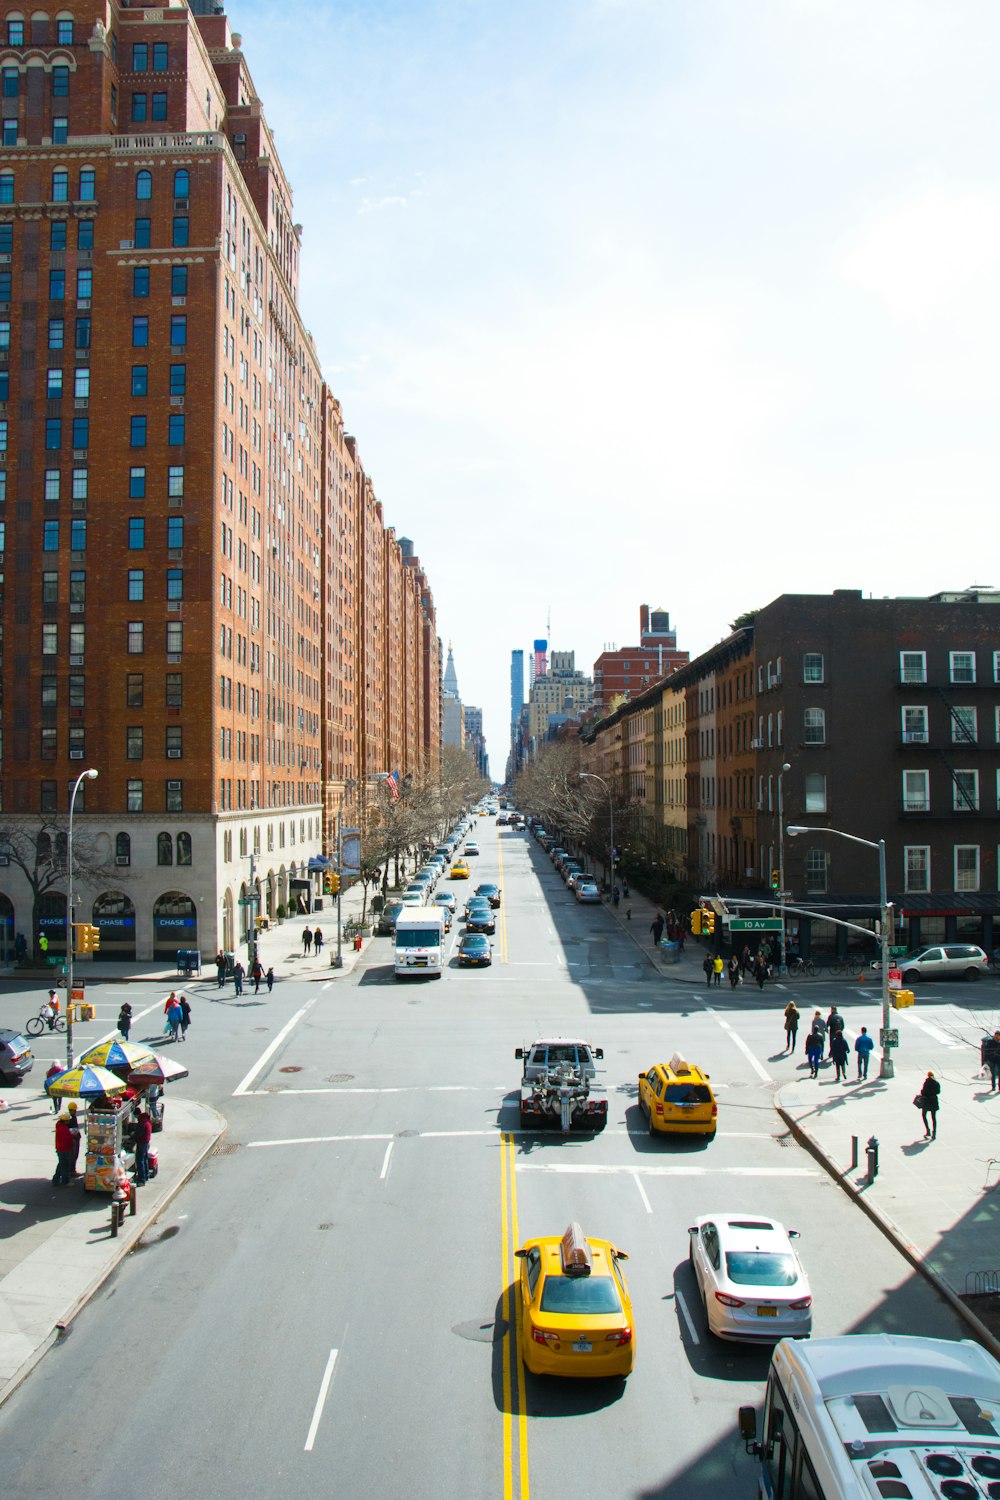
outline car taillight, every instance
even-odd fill
[[[711,1113],[713,1118],[717,1117],[718,1113],[718,1108],[717,1104],[713,1102]]]
[[[716,1291],[714,1295],[716,1299],[722,1305],[733,1308],[738,1308],[746,1305],[743,1300]]]
[[[811,1295],[807,1297],[797,1300],[789,1304],[790,1310],[808,1310],[811,1306],[812,1300]]]
[[[662,1117],[664,1112],[662,1103],[657,1103],[655,1107],[655,1111],[657,1115]]]
[[[533,1341],[551,1348],[558,1349],[560,1344],[559,1338],[557,1334],[551,1331],[544,1330],[533,1326],[531,1332]]]
[[[633,1335],[631,1327],[626,1327],[622,1329],[611,1333],[606,1336],[606,1342],[610,1343],[617,1346],[626,1346],[631,1343]]]

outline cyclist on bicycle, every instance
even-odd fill
[[[59,1001],[55,990],[50,990],[47,999],[42,1005],[40,1011],[42,1018],[46,1023],[50,1032],[54,1030],[56,1020],[59,1013]]]

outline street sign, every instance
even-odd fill
[[[898,957],[905,956],[909,951],[906,945],[901,946],[890,946],[888,950],[890,957]]]
[[[782,927],[781,918],[731,918],[730,923],[730,930],[734,932],[780,932]]]
[[[899,1043],[899,1032],[898,1028],[880,1028],[879,1037],[880,1045],[884,1048],[889,1048],[898,1047]]]

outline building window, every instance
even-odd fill
[[[953,810],[957,812],[975,812],[979,810],[979,771],[974,769],[955,769],[952,774],[953,780]]]
[[[73,468],[72,474],[71,491],[73,499],[86,499],[88,495],[89,473],[88,468]]]
[[[171,621],[166,624],[166,650],[169,655],[178,655],[182,653],[183,647],[183,623],[178,621]]]
[[[86,520],[81,518],[73,518],[70,524],[70,548],[72,552],[81,552],[86,550],[87,526]]]
[[[58,18],[56,22],[56,39],[58,45],[69,46],[73,45],[73,20],[69,18]]]
[[[74,398],[79,399],[89,399],[90,393],[90,370],[89,366],[77,365],[74,372]]]
[[[55,710],[57,706],[57,678],[55,674],[45,673],[40,677],[40,705],[43,710],[49,709]]]
[[[903,812],[928,812],[930,807],[929,796],[929,772],[925,770],[903,771]]]
[[[83,726],[70,726],[68,733],[68,750],[69,758],[75,760],[83,760],[85,752],[85,732]]]
[[[0,72],[2,79],[2,98],[17,98],[19,93],[19,69],[15,67],[4,67]]]
[[[151,119],[155,121],[165,121],[167,118],[167,94],[164,92],[153,92],[151,98]]]
[[[132,292],[134,298],[148,298],[150,293],[150,268],[146,266],[135,266],[133,270],[133,281]]]
[[[42,625],[42,634],[41,655],[46,656],[53,656],[58,654],[58,626],[54,623],[47,623]]]
[[[77,270],[76,293],[77,300],[90,300],[92,296],[93,282],[93,273],[90,268]]]
[[[807,894],[821,894],[826,892],[828,888],[828,875],[829,861],[827,851],[820,849],[809,849],[805,857],[805,887]]]
[[[171,672],[166,674],[165,681],[165,702],[167,707],[181,707],[183,699],[182,686],[182,674],[178,672]]]
[[[131,848],[130,836],[126,833],[118,833],[115,839],[115,859],[117,865],[126,866],[130,864]]]
[[[827,809],[826,776],[820,773],[807,773],[804,778],[805,813],[825,813]]]
[[[68,183],[68,172],[64,169],[58,169],[52,172],[51,201],[56,202],[67,202],[69,198]]]
[[[48,418],[45,424],[45,446],[47,450],[52,451],[60,449],[61,445],[62,421],[58,418]]]
[[[57,783],[53,780],[45,780],[40,783],[40,812],[45,813],[53,813],[57,811]]]
[[[179,550],[183,548],[184,540],[184,524],[183,517],[171,516],[167,520],[167,543],[168,549]]]
[[[132,341],[133,347],[144,347],[149,345],[149,319],[145,316],[137,316],[132,319]]]
[[[132,44],[132,71],[140,73],[147,71],[148,65],[148,46],[146,42]]]
[[[130,760],[143,760],[143,728],[139,726],[126,726],[126,758]]]
[[[927,682],[926,667],[926,652],[920,651],[901,651],[900,656],[900,681],[904,683],[923,684]]]
[[[825,710],[821,708],[809,708],[804,711],[804,743],[809,744],[824,744],[826,741]]]
[[[184,497],[184,466],[175,466],[168,467],[168,497]]]
[[[59,550],[59,520],[44,520],[43,525],[43,551],[51,552]]]
[[[187,315],[172,315],[170,323],[170,340],[171,346],[178,347],[185,346],[187,342]]]
[[[953,651],[949,653],[950,683],[955,684],[976,683],[976,659],[975,652]]]
[[[50,222],[50,250],[55,251],[65,250],[67,246],[67,221],[63,219],[55,219]]]
[[[980,850],[978,845],[955,845],[954,850],[954,890],[959,891],[978,891],[980,887]]]
[[[145,92],[133,92],[131,96],[131,119],[133,123],[141,123],[147,121],[147,96]]]
[[[69,97],[69,66],[53,66],[52,71],[52,96],[58,98]]]
[[[49,285],[48,290],[49,300],[65,300],[65,271],[61,269],[56,269],[49,272]]]
[[[72,445],[74,450],[86,450],[89,446],[89,417],[79,416],[73,418],[72,431]]]
[[[151,220],[147,217],[138,217],[134,220],[133,237],[133,245],[135,249],[141,249],[150,248],[151,242]]]
[[[53,117],[51,125],[51,137],[53,144],[65,144],[68,140],[68,117]],[[14,134],[16,138],[16,121],[10,122],[4,121],[5,127],[9,123],[14,125]]]
[[[9,46],[14,47],[19,47],[24,45],[24,21],[20,18],[12,18],[7,20],[7,41]]]
[[[187,832],[178,832],[176,840],[177,864],[187,866],[192,865],[192,842],[191,835]]]
[[[171,866],[173,862],[173,840],[171,834],[167,832],[160,832],[157,837],[157,866]]]
[[[148,365],[132,365],[131,395],[145,397],[148,393]]]
[[[144,677],[143,673],[129,672],[126,678],[126,706],[130,708],[142,708],[144,703]]]
[[[950,712],[951,722],[951,738],[953,743],[968,744],[976,744],[978,739],[977,716],[977,711],[975,707],[960,706],[951,708]]]
[[[130,550],[143,550],[145,545],[145,517],[130,517],[128,527],[128,545]]]
[[[92,325],[90,316],[79,316],[75,319],[74,340],[76,349],[88,349],[91,345],[91,335]]]
[[[903,743],[926,744],[929,738],[928,729],[928,711],[926,706],[909,706],[903,705],[901,709],[901,730]]]
[[[145,448],[147,439],[147,419],[145,415],[133,415],[130,420],[130,444],[132,448]]]
[[[68,677],[68,699],[70,708],[85,708],[85,677],[79,673],[70,673]]]
[[[165,782],[165,810],[169,813],[178,813],[183,811],[182,790],[182,782],[178,779],[170,779]]]
[[[174,265],[171,270],[171,296],[182,297],[187,295],[188,287],[188,267],[183,265]]]
[[[127,596],[129,601],[140,602],[144,599],[144,569],[130,569],[127,574],[128,586]]]
[[[169,376],[169,395],[184,395],[186,391],[186,364],[171,364]]]
[[[143,812],[143,781],[138,779],[128,779],[127,784],[127,812]]]
[[[71,606],[77,605],[82,607],[86,601],[86,572],[81,569],[71,569],[69,577],[69,600]]]
[[[92,250],[94,243],[94,219],[77,219],[77,247],[81,250]]]
[[[127,648],[128,654],[144,654],[144,626],[142,621],[129,621],[127,627]]]
[[[182,446],[185,441],[185,418],[183,414],[171,414],[168,418],[168,446]]]
[[[40,758],[44,761],[55,760],[57,755],[57,730],[53,727],[40,729]]]
[[[172,247],[185,247],[189,245],[189,218],[185,216],[174,216],[172,223]]]
[[[48,349],[62,349],[64,345],[64,320],[60,318],[49,319],[48,328]],[[9,347],[9,323],[7,323],[8,343],[1,347]]]
[[[144,466],[134,466],[130,468],[129,493],[129,498],[146,498],[146,470]]]
[[[165,729],[165,747],[167,758],[176,759],[182,756],[182,726],[170,726]]]
[[[173,183],[173,195],[175,199],[187,199],[190,195],[190,175],[188,169],[180,168],[175,171]]]
[[[12,147],[17,145],[18,139],[18,122],[16,117],[2,120],[2,143],[4,147]],[[66,139],[64,135],[59,143],[64,143]],[[54,134],[53,139],[56,139]]]
[[[167,42],[154,42],[152,49],[152,68],[154,72],[168,72],[169,60],[169,48]]]
[[[95,170],[91,168],[81,168],[79,176],[78,196],[80,201],[94,201],[96,194],[96,177]]]
[[[151,200],[152,194],[152,173],[147,170],[142,170],[136,173],[135,184],[135,197],[137,201],[144,201]]]
[[[926,846],[905,846],[904,851],[904,891],[909,892],[926,892],[930,890],[930,848]]]
[[[178,601],[183,599],[183,570],[179,568],[168,568],[166,575],[166,594],[168,601]]]
[[[58,603],[58,573],[54,571],[42,571],[42,605],[54,605]]]
[[[15,180],[13,172],[8,171],[0,172],[0,204],[13,204],[15,200]]]

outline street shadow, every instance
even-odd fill
[[[625,1111],[625,1120],[629,1140],[633,1150],[638,1154],[682,1156],[704,1152],[713,1138],[703,1135],[692,1135],[664,1132],[650,1133],[647,1117],[637,1102]]]
[[[708,1330],[707,1319],[694,1270],[688,1259],[677,1263],[673,1276],[673,1291],[664,1295],[663,1301],[674,1301],[682,1347],[693,1372],[713,1379],[740,1382],[765,1382],[774,1345],[770,1342],[744,1343],[719,1339]],[[697,1336],[696,1342],[681,1310],[682,1300]]]
[[[386,965],[373,965],[366,967],[357,982],[361,986],[394,984],[395,980],[394,966],[392,964]]]
[[[67,1188],[56,1186],[47,1178],[38,1177],[25,1179],[12,1179],[0,1184],[0,1210],[13,1210],[0,1212],[0,1240],[11,1240],[36,1226],[65,1218],[78,1207],[85,1209],[92,1206],[80,1188],[78,1193],[73,1191],[74,1184]],[[53,1153],[53,1170],[56,1161]]]

